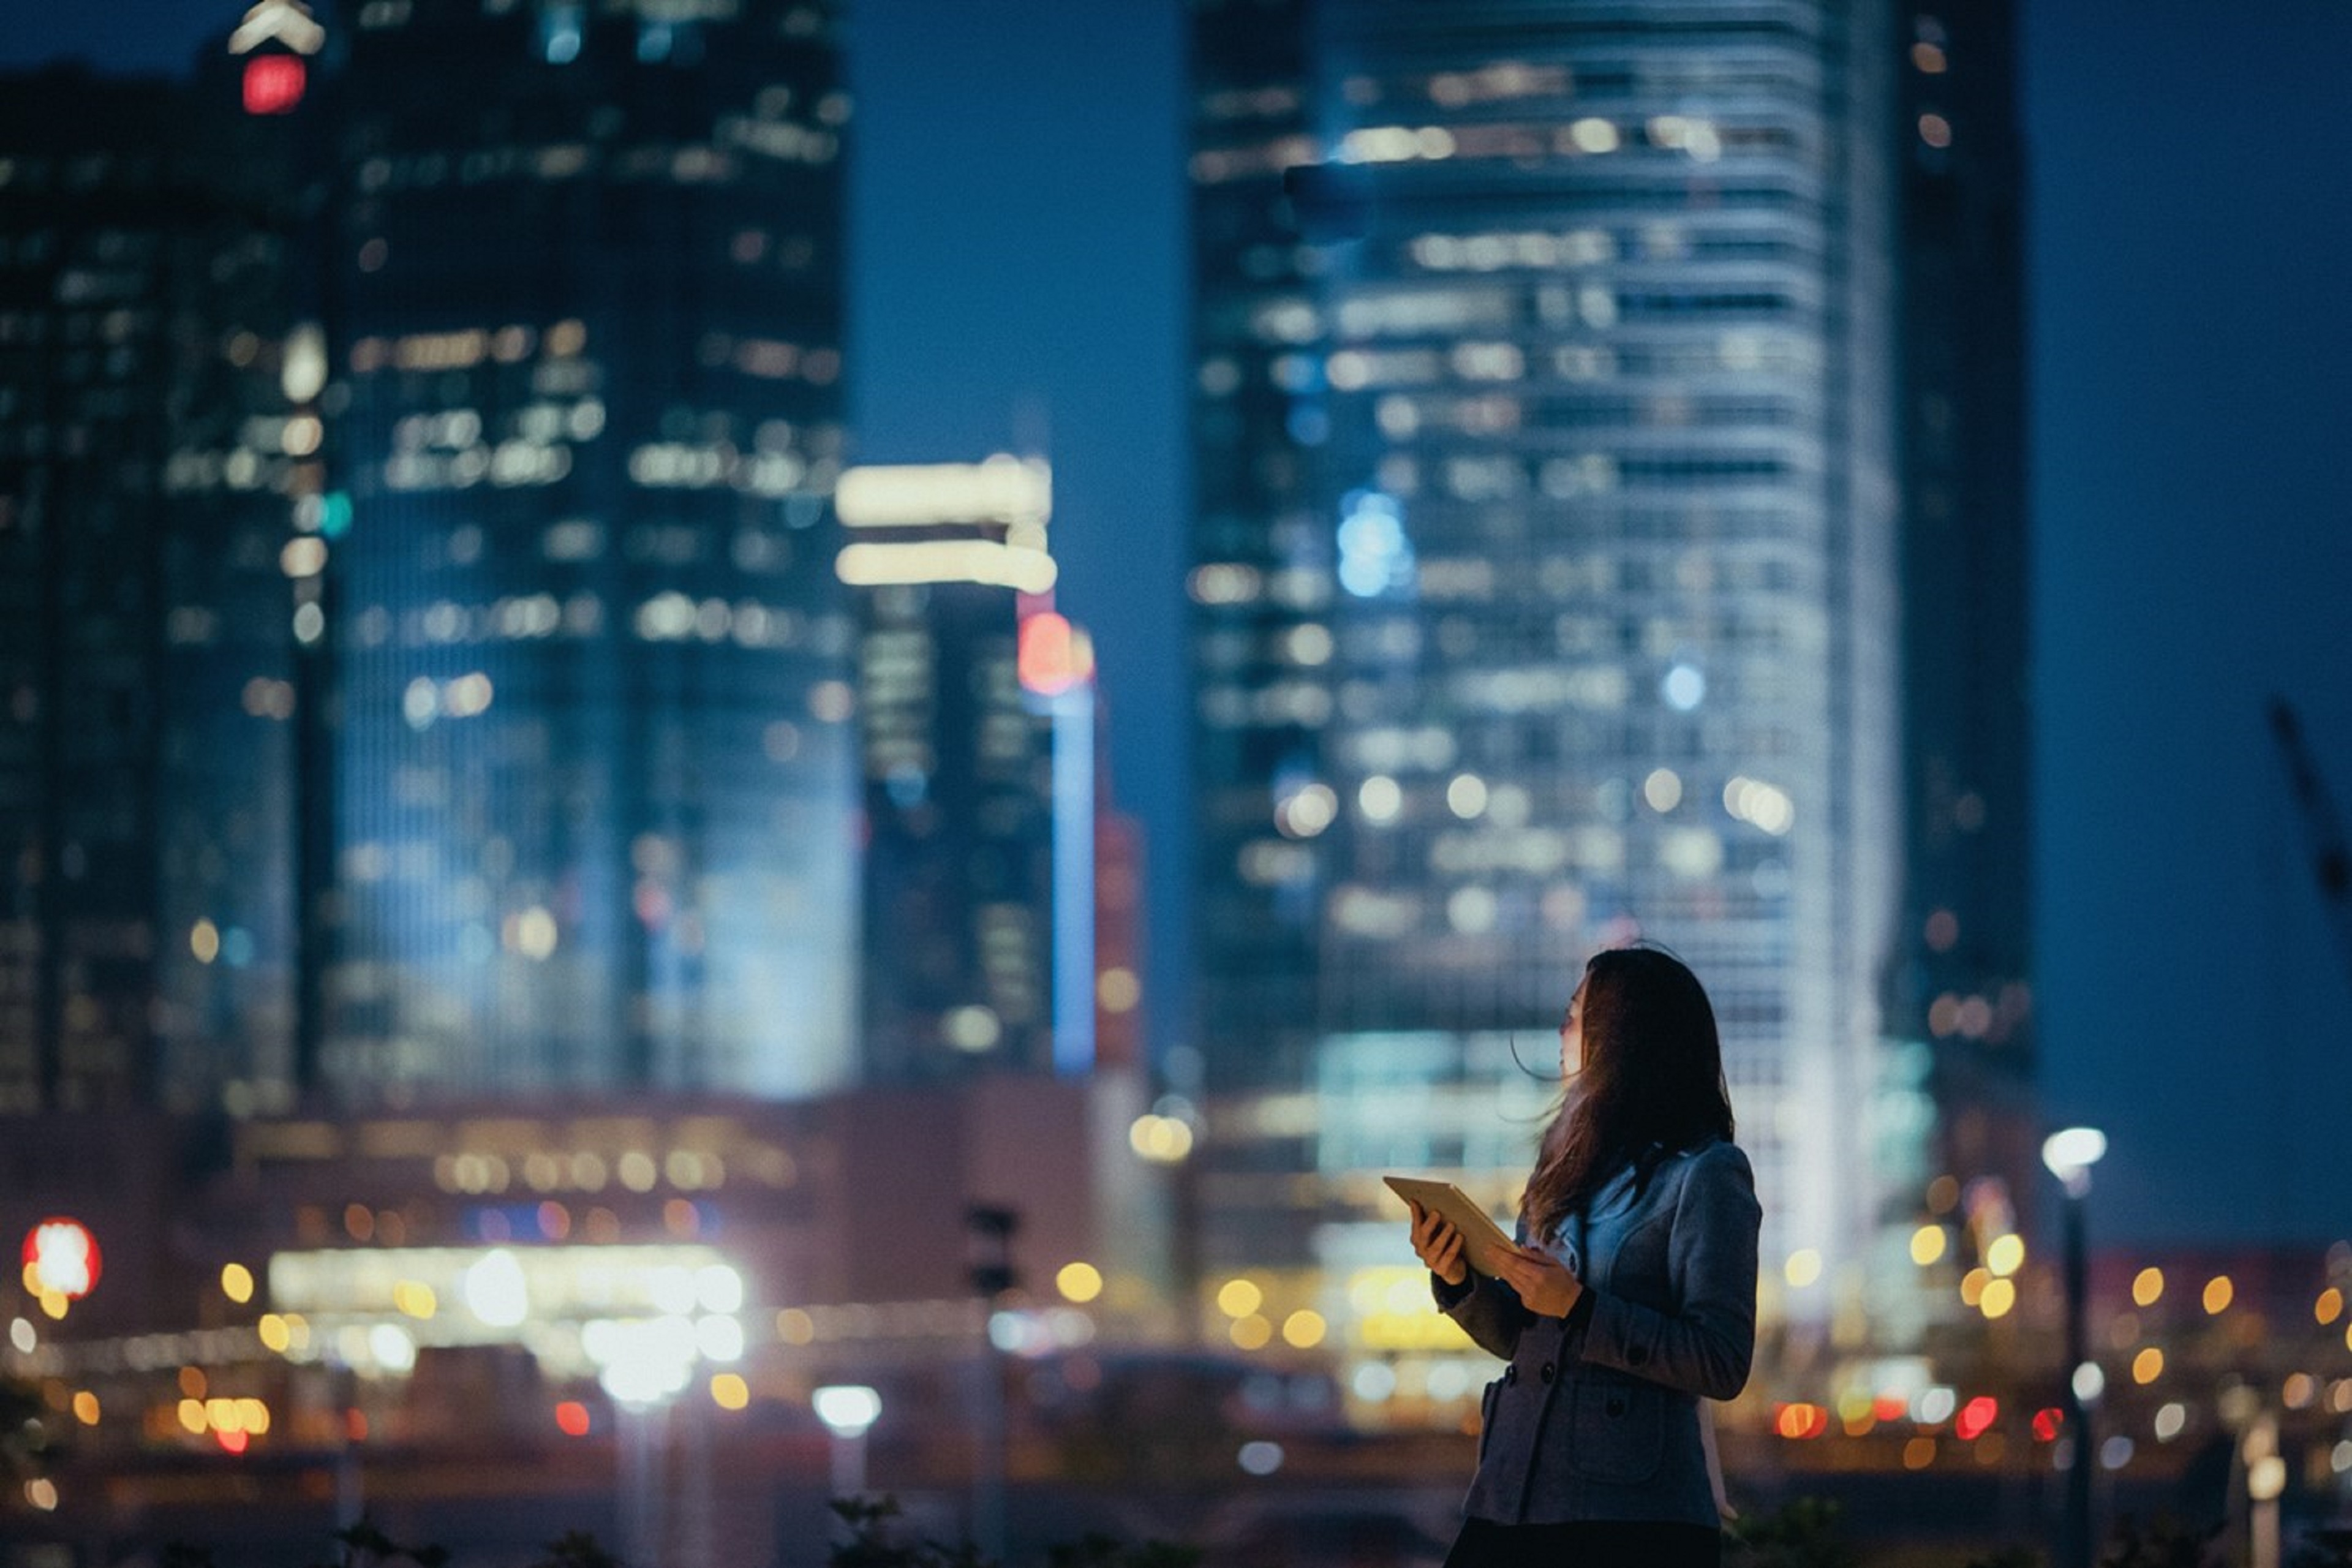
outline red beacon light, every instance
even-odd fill
[[[1025,616],[1020,623],[1017,651],[1017,669],[1021,684],[1028,692],[1045,697],[1060,696],[1092,678],[1095,666],[1091,640],[1057,612],[1044,611]]]
[[[242,79],[242,102],[247,114],[257,116],[291,113],[299,103],[306,89],[307,72],[303,59],[292,54],[257,55],[247,60]]]

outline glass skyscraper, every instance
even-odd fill
[[[335,84],[340,185],[330,216],[331,490],[320,529],[339,710],[333,756],[336,927],[317,1081],[344,1098],[657,1087],[793,1095],[837,1083],[851,1065],[857,963],[851,620],[835,577],[828,498],[842,460],[841,186],[849,100],[839,80],[835,8],[818,0],[583,5],[561,0],[371,0],[353,8]]]
[[[237,73],[223,55],[197,83],[100,80],[68,68],[13,79],[0,98],[0,801],[6,903],[0,914],[0,1108],[209,1104],[228,1086],[286,1080],[292,1066],[294,595],[280,561],[299,495],[320,488],[299,431],[289,437],[292,387],[315,396],[325,372],[319,334],[299,332],[301,148],[311,130],[295,95],[258,117],[240,99]],[[278,71],[300,58],[275,35],[252,47]],[[278,6],[288,27],[316,29],[295,7]]]
[[[1897,994],[1890,1022],[1932,1058],[1940,1168],[1964,1181],[1998,1177],[2000,1206],[2030,1216],[2040,1131],[2032,1095],[2033,1058],[2030,666],[2022,152],[2018,128],[2015,17],[2008,0],[1966,0],[1906,16],[1901,47],[1903,268],[1906,870]]]
[[[1194,607],[1200,1009],[1210,1092],[1232,1107],[1213,1152],[1211,1263],[1371,1258],[1370,1176],[1406,1164],[1455,1173],[1500,1202],[1525,1175],[1541,1095],[1512,1085],[1511,1052],[1549,1071],[1559,1017],[1587,953],[1641,936],[1691,962],[1716,998],[1741,1132],[1764,1190],[1770,1304],[1811,1320],[1851,1300],[1877,1214],[1867,1122],[1900,882],[1894,247],[1892,13],[1875,5],[1503,0],[1431,6],[1387,0],[1211,0],[1194,18]],[[1389,1094],[1370,1143],[1347,1085]],[[1507,1112],[1527,1118],[1500,1148],[1492,1130]]]

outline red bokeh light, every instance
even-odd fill
[[[288,114],[299,103],[306,87],[306,68],[302,60],[293,55],[257,55],[247,60],[242,80],[242,106],[249,115]]]
[[[590,1432],[592,1424],[590,1413],[584,1405],[576,1401],[563,1401],[555,1406],[555,1419],[560,1429],[569,1436],[575,1437],[585,1436]]]
[[[241,1455],[247,1450],[249,1444],[249,1435],[242,1430],[232,1430],[215,1428],[213,1434],[222,1449],[233,1455]]]
[[[2063,1413],[2056,1407],[2045,1407],[2035,1414],[2032,1425],[2035,1440],[2045,1442],[2054,1441],[2063,1427]]]
[[[88,1295],[102,1275],[101,1249],[90,1231],[78,1221],[59,1215],[42,1220],[26,1234],[20,1256],[29,1273],[28,1289],[53,1291],[72,1300]]]
[[[1997,1400],[1990,1396],[1979,1396],[1969,1401],[1961,1410],[1955,1423],[1955,1434],[1963,1440],[1973,1440],[1988,1430],[1998,1417],[1999,1408]]]
[[[1088,679],[1094,670],[1092,650],[1088,640],[1057,612],[1046,611],[1027,616],[1020,625],[1017,662],[1020,682],[1026,690],[1044,696],[1056,696]]]

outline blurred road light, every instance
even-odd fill
[[[2045,1140],[2042,1149],[2043,1163],[2074,1196],[2087,1190],[2089,1169],[2103,1158],[2108,1143],[2103,1132],[2089,1127],[2073,1127],[2053,1133]]]
[[[63,1216],[42,1220],[28,1232],[22,1247],[26,1289],[41,1298],[45,1311],[49,1310],[51,1297],[69,1300],[88,1295],[102,1275],[102,1257],[95,1237],[81,1223]],[[49,1311],[54,1318],[62,1312]]]
[[[811,1400],[816,1415],[835,1437],[847,1439],[863,1436],[877,1420],[882,1408],[881,1397],[872,1387],[862,1385],[824,1385],[815,1390]]]
[[[520,1326],[530,1315],[529,1293],[520,1265],[512,1253],[501,1247],[489,1253],[468,1268],[464,1278],[463,1290],[467,1308],[481,1322],[493,1327]]]

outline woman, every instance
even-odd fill
[[[1468,1269],[1458,1232],[1439,1215],[1412,1205],[1413,1247],[1431,1270],[1437,1303],[1482,1346],[1510,1363],[1485,1393],[1478,1466],[1447,1568],[1580,1568],[1591,1564],[1714,1568],[1721,1560],[1720,1518],[1700,1399],[1729,1400],[1745,1385],[1752,1359],[1760,1215],[1748,1161],[1737,1144],[1713,1010],[1696,976],[1667,952],[1641,948],[1603,951],[1591,959],[1560,1029],[1561,1069],[1570,1089],[1545,1134],[1521,1206],[1516,1251],[1491,1279]]]

